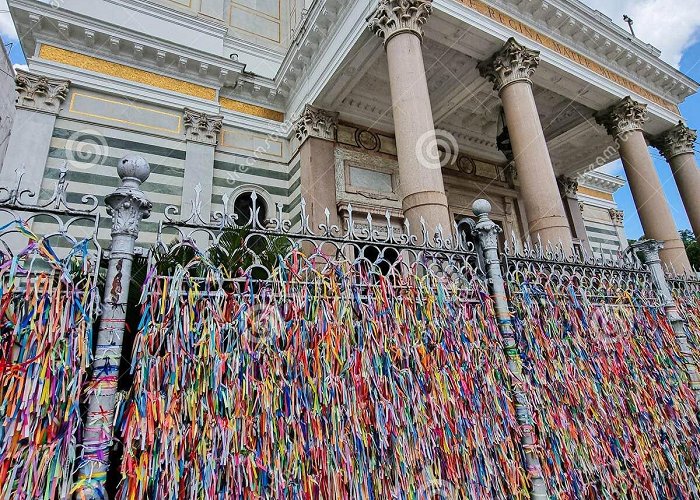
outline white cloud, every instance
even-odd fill
[[[21,70],[28,71],[28,65],[26,64],[15,64],[14,63],[13,68],[16,72],[18,69]]]
[[[653,45],[662,51],[661,58],[675,67],[679,66],[683,52],[700,38],[700,0],[585,0],[585,4],[600,11],[612,19],[615,23],[625,26],[622,18],[623,14],[629,15],[634,21],[633,27],[636,35],[640,40]]]
[[[8,10],[7,0],[0,0],[0,34],[5,42],[17,39],[17,35],[14,24],[9,13],[10,12],[4,12]]]

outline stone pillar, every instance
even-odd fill
[[[377,10],[369,19],[369,28],[383,40],[387,55],[399,166],[399,176],[404,216],[409,220],[413,234],[420,234],[420,219],[424,219],[430,235],[437,226],[441,225],[446,234],[451,234],[453,225],[450,218],[444,185],[421,47],[423,34],[422,28],[432,11],[432,0],[380,0]]]
[[[186,144],[186,155],[181,210],[183,215],[183,219],[195,224],[208,224],[210,220],[213,185],[213,175],[215,151],[223,122],[223,117],[210,115],[185,108],[183,121],[185,130]]]
[[[341,229],[338,213],[336,192],[335,150],[338,122],[338,113],[331,112],[307,105],[303,113],[294,124],[295,133],[300,145],[300,160],[301,194],[306,202],[306,212],[309,217],[309,226],[315,231],[319,229],[319,224],[337,225]],[[325,212],[326,208],[330,212],[327,221]]]
[[[583,249],[591,255],[592,251],[590,244],[581,211],[580,204],[578,197],[578,181],[573,178],[562,176],[558,179],[561,198],[573,232],[572,236],[576,239],[580,241]]]
[[[697,138],[697,132],[689,128],[681,122],[674,127],[651,142],[668,161],[672,171],[695,236],[700,243],[700,171],[696,162],[694,149]]]
[[[617,144],[627,178],[646,238],[661,241],[664,247],[660,252],[661,259],[666,265],[671,266],[678,272],[690,269],[690,264],[662,187],[659,177],[648,150],[648,146],[643,134],[642,128],[647,117],[645,105],[626,97],[616,104],[596,115],[598,123],[604,125]]]
[[[14,181],[17,170],[24,170],[23,186],[34,194],[33,203],[38,201],[57,115],[68,94],[70,82],[66,80],[52,79],[17,69],[16,89],[19,94],[16,103],[17,108],[8,145],[4,163],[0,172],[0,185],[9,186]]]
[[[530,483],[530,496],[534,499],[544,500],[549,498],[536,446],[537,438],[533,424],[531,405],[526,394],[521,356],[512,322],[512,317],[501,266],[502,262],[498,250],[498,236],[501,231],[500,227],[489,218],[492,207],[488,201],[479,198],[473,204],[472,211],[478,220],[473,228],[473,235],[479,240],[479,250],[482,254],[483,260],[496,315],[504,352],[508,363],[510,384],[517,421],[519,428],[520,442]]]
[[[616,230],[617,234],[620,244],[620,249],[622,253],[628,248],[629,244],[624,231],[624,211],[616,209],[609,209],[610,218]]]
[[[539,52],[527,49],[512,38],[507,41],[503,47],[490,58],[478,64],[478,68],[481,75],[491,81],[501,98],[515,162],[522,197],[524,201],[530,234],[535,240],[539,236],[543,243],[563,244],[565,248],[572,248],[572,236],[564,206],[560,197],[556,179],[533,95],[531,78],[539,63]]]
[[[120,160],[116,170],[122,182],[116,190],[105,198],[108,213],[112,216],[111,244],[102,305],[102,313],[96,343],[92,375],[89,385],[89,398],[82,444],[82,453],[78,477],[73,489],[75,500],[102,500],[108,498],[105,487],[109,465],[109,451],[113,444],[115,410],[117,398],[119,368],[121,360],[127,308],[135,246],[142,220],[150,216],[152,205],[139,186],[150,176],[150,165],[140,156],[128,155]]]

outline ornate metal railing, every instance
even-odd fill
[[[240,253],[245,253],[254,265],[270,277],[274,270],[261,264],[256,253],[277,247],[284,261],[295,250],[319,267],[331,261],[345,260],[346,265],[354,266],[364,263],[370,273],[403,276],[413,273],[439,273],[468,282],[483,270],[474,244],[462,238],[453,238],[452,234],[472,233],[473,221],[465,219],[446,232],[439,226],[431,233],[422,219],[419,234],[413,234],[407,220],[402,227],[394,226],[388,210],[383,221],[377,223],[370,214],[360,221],[355,216],[352,205],[348,206],[342,225],[332,223],[329,209],[325,209],[325,219],[313,225],[307,212],[306,202],[302,197],[300,223],[295,225],[284,214],[282,204],[277,203],[274,217],[261,222],[258,200],[260,195],[253,190],[251,194],[251,204],[245,216],[230,211],[228,199],[224,195],[224,209],[204,218],[200,212],[201,204],[194,200],[192,214],[186,218],[178,218],[179,208],[174,206],[167,207],[165,221],[160,222],[155,250],[162,253],[170,247],[184,244],[205,258],[233,235],[240,235]]]
[[[79,473],[73,490],[88,499],[103,498],[117,421],[125,444],[123,497],[166,494],[177,478],[188,483],[179,493],[198,496],[200,484],[211,495],[227,490],[231,476],[246,477],[241,490],[287,495],[318,494],[332,482],[351,496],[367,496],[367,482],[358,483],[352,470],[375,471],[372,482],[394,477],[381,493],[458,496],[530,496],[543,499],[550,494],[582,495],[603,490],[626,496],[680,493],[700,472],[682,449],[699,450],[693,416],[700,392],[692,319],[698,284],[694,278],[664,277],[655,241],[646,244],[644,265],[632,251],[618,256],[592,258],[579,251],[509,240],[499,252],[499,228],[489,217],[490,205],[481,199],[473,205],[476,218],[430,232],[422,220],[418,228],[395,224],[389,212],[382,218],[358,217],[350,205],[340,220],[326,210],[321,221],[313,220],[302,199],[300,221],[292,223],[278,203],[271,218],[263,220],[260,193],[251,192],[247,213],[237,213],[225,195],[222,210],[204,215],[199,192],[187,217],[174,205],[166,209],[142,279],[140,327],[134,326],[133,386],[129,398],[119,404],[118,385],[127,311],[137,306],[128,289],[135,282],[131,269],[141,222],[153,208],[139,186],[149,175],[149,166],[141,157],[127,156],[117,166],[123,184],[105,200],[112,219],[112,238],[101,308],[89,299],[83,317],[102,314],[90,379]],[[100,257],[97,199],[87,195],[81,208],[67,205],[67,173],[65,166],[46,201],[22,188],[21,171],[13,188],[0,188],[0,216],[6,219],[0,252],[5,270],[33,270],[12,283],[33,291],[30,274],[53,268],[51,284],[74,272],[97,287]],[[266,476],[279,465],[261,469],[257,449],[272,450],[282,444],[258,435],[232,455],[232,432],[244,417],[268,423],[284,414],[286,406],[271,413],[260,408],[293,399],[288,393],[274,391],[293,379],[301,388],[288,407],[306,408],[288,441],[296,444],[293,453],[314,455],[310,463],[287,463],[284,476]],[[612,451],[597,443],[621,439],[600,418],[665,451],[651,469],[634,449]],[[355,464],[331,448],[310,450],[299,438],[312,429],[319,443],[355,433],[362,436],[364,458]],[[186,478],[158,453],[166,449],[190,450],[183,439],[206,440],[207,455],[194,460]],[[373,469],[367,464],[418,463],[400,455],[400,449],[421,450],[421,463],[451,463],[447,469],[412,470],[410,481],[392,469]],[[588,442],[562,435],[551,422],[566,422],[602,438]],[[70,344],[84,348],[77,374],[83,376],[92,351],[89,334]],[[53,479],[49,497],[64,494],[72,469]],[[389,402],[401,395],[400,408],[420,413],[416,419],[400,420]],[[331,407],[339,433],[331,432],[316,417]],[[629,418],[614,401],[646,405],[644,411]],[[349,408],[360,408],[378,422],[355,421],[357,415],[339,415]],[[340,392],[360,387],[363,398],[334,399]],[[346,476],[330,478],[321,464],[333,463]],[[681,416],[669,414],[659,401],[668,401]],[[673,477],[649,473],[650,469],[677,471]],[[385,435],[374,432],[382,423],[396,431]],[[588,406],[597,408],[598,420],[585,416]],[[564,387],[568,379],[583,385],[573,391]],[[233,388],[247,396],[232,403]],[[419,433],[400,433],[419,422]],[[575,460],[584,464],[585,472],[572,469]],[[203,432],[188,437],[183,426]],[[34,237],[31,229],[43,229],[44,238]],[[614,471],[629,479],[614,483]],[[637,474],[644,479],[639,489],[633,480]],[[592,456],[605,458],[604,463],[591,463]],[[644,438],[638,430],[652,425]],[[45,472],[48,461],[35,464]]]
[[[514,294],[522,293],[520,287],[525,284],[534,287],[548,286],[558,294],[568,295],[572,292],[579,295],[584,293],[590,301],[604,303],[617,303],[643,300],[650,305],[660,305],[660,300],[649,270],[632,251],[606,257],[590,255],[574,249],[567,251],[561,246],[556,247],[544,245],[540,242],[533,244],[527,241],[522,243],[513,238],[506,242],[503,254],[503,264],[504,276]]]
[[[49,200],[34,204],[30,202],[38,196],[21,188],[22,172],[18,172],[16,185],[12,188],[0,188],[0,286],[3,295],[0,305],[0,457],[0,498],[68,498],[73,482],[82,421],[80,406],[90,393],[88,381],[93,352],[93,324],[100,313],[99,273],[102,250],[97,240],[99,221],[96,198],[86,196],[87,208],[76,209],[66,204],[67,173],[64,168]]]

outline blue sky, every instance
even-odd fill
[[[622,21],[622,14],[628,14],[633,18],[636,35],[642,40],[662,50],[662,59],[681,70],[695,80],[700,82],[700,0],[587,0],[582,2],[592,8],[600,10],[615,22],[626,27]],[[689,229],[690,225],[668,164],[655,149],[649,148],[653,158],[679,230]],[[625,228],[628,238],[639,238],[643,233],[628,186],[624,187],[616,195],[616,199],[621,209],[625,211]],[[13,63],[24,64],[24,58],[7,10],[6,0],[0,0],[0,33],[6,43],[15,43],[9,52]],[[700,129],[700,95],[694,95],[687,99],[680,107],[683,117],[691,128]],[[607,172],[624,178],[624,172],[619,161],[604,168]]]

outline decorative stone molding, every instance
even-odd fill
[[[624,222],[624,211],[616,209],[610,209],[609,212],[612,223],[617,226],[622,226]]]
[[[480,62],[477,66],[482,77],[487,79],[494,84],[494,90],[500,91],[506,86],[512,83],[520,81],[531,83],[531,78],[538,66],[540,61],[540,52],[535,50],[529,49],[517,42],[514,38],[510,38],[503,47],[488,59]]]
[[[689,153],[694,154],[695,144],[698,136],[697,131],[689,128],[679,120],[679,123],[671,129],[652,140],[652,145],[657,148],[664,157],[669,160],[676,156]]]
[[[561,196],[571,198],[578,198],[578,191],[579,185],[578,180],[570,177],[560,176],[557,180]]]
[[[401,33],[413,33],[422,40],[423,36],[423,26],[427,21],[432,11],[432,0],[380,0],[377,9],[368,19],[368,26],[370,30],[384,40],[385,47],[391,38]]]
[[[312,137],[332,141],[336,141],[339,113],[324,110],[307,104],[304,111],[297,121],[294,123],[295,133],[300,142],[303,143],[307,138]]]
[[[104,199],[107,206],[107,212],[113,219],[112,229],[111,233],[113,237],[126,236],[134,238],[138,236],[141,221],[149,217],[152,209],[152,205],[139,186],[150,176],[150,167],[147,161],[141,157],[133,155],[126,155],[117,166],[117,172],[123,184]],[[112,251],[118,245],[114,241]]]
[[[56,114],[59,112],[61,105],[67,97],[70,84],[68,80],[53,79],[43,76],[34,74],[21,70],[17,70],[15,81],[16,85],[16,90],[19,94],[16,103],[17,107]]]
[[[217,146],[219,134],[223,124],[223,116],[210,115],[187,108],[185,108],[183,121],[185,129],[186,140],[197,142]]]
[[[616,138],[625,133],[643,129],[643,125],[647,119],[647,105],[637,102],[628,96],[609,108],[596,114],[596,119],[597,123],[604,126],[610,135]]]
[[[472,235],[478,238],[481,247],[485,250],[494,250],[498,248],[498,240],[499,236],[502,232],[501,228],[489,218],[492,208],[491,204],[486,199],[477,199],[473,204],[472,209],[473,213],[478,219],[472,231]]]

